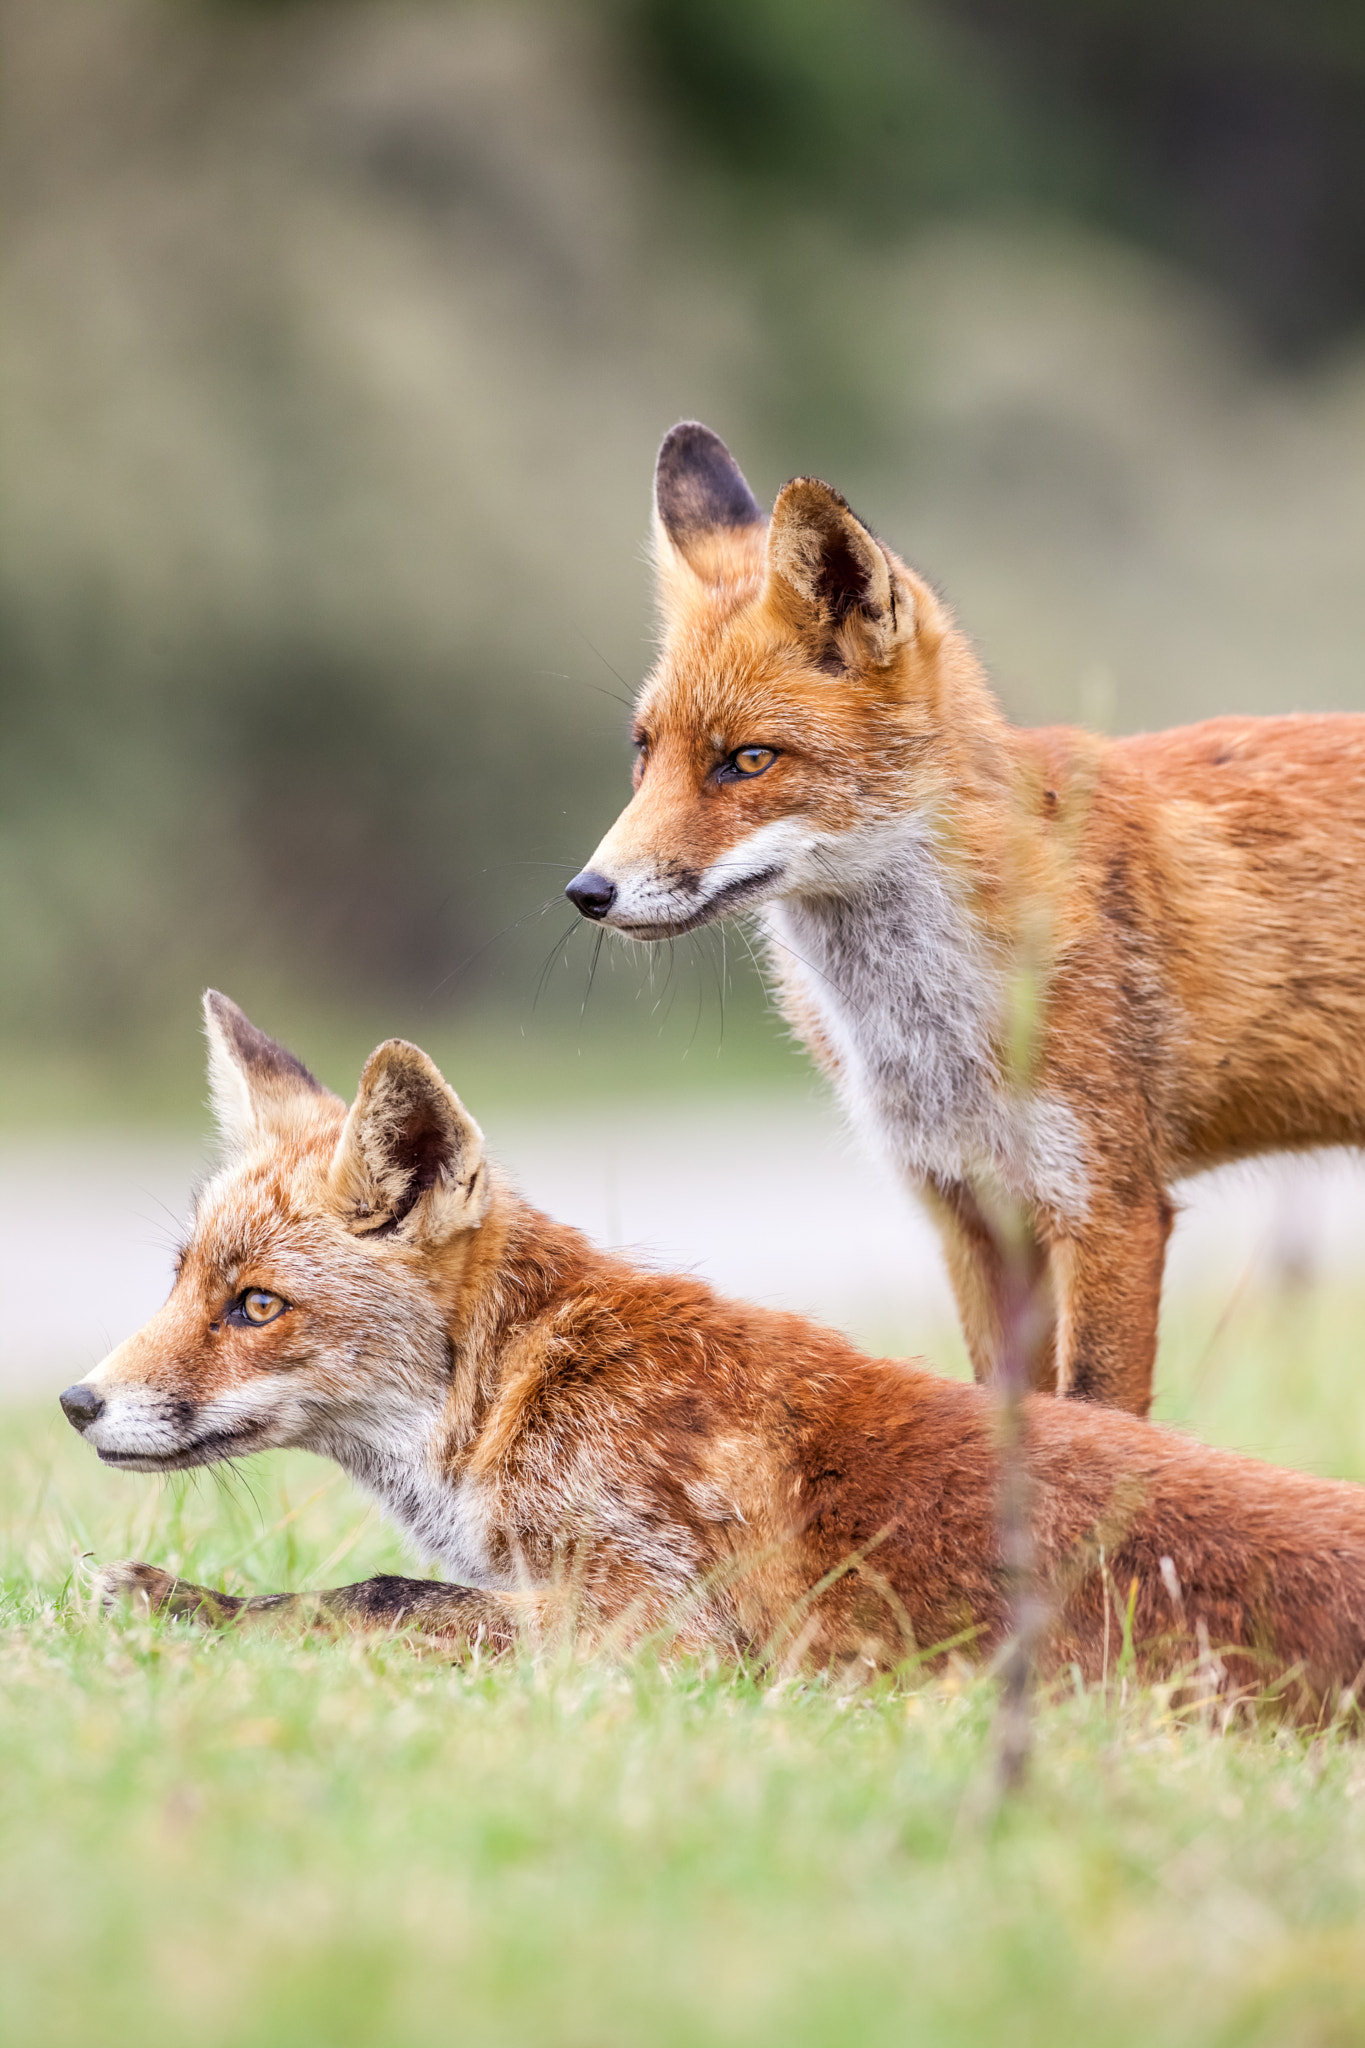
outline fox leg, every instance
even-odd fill
[[[939,1233],[975,1377],[981,1383],[993,1379],[1009,1319],[1022,1315],[1025,1320],[1024,1339],[1029,1350],[1029,1385],[1040,1391],[1057,1391],[1057,1378],[1053,1344],[1053,1317],[1048,1253],[1031,1221],[1025,1223],[1022,1240],[1011,1258],[970,1186],[960,1182],[930,1182],[923,1191]]]
[[[498,1651],[516,1642],[519,1624],[534,1618],[535,1596],[499,1594],[456,1584],[385,1575],[320,1593],[244,1597],[221,1594],[174,1577],[154,1566],[129,1562],[109,1566],[98,1573],[97,1589],[102,1609],[109,1613],[125,1603],[144,1614],[159,1613],[190,1619],[208,1627],[237,1625],[255,1619],[275,1619],[294,1626],[333,1626],[362,1630],[391,1630],[410,1626],[426,1634],[482,1643]]]
[[[1049,1247],[1057,1309],[1057,1390],[1064,1394],[1121,1408],[1145,1417],[1152,1398],[1164,1258],[1175,1212],[1165,1189],[1157,1185],[1122,1201],[1103,1196],[1082,1227],[1054,1237]]]

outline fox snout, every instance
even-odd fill
[[[136,1470],[184,1469],[291,1439],[292,1416],[283,1375],[260,1374],[236,1382],[209,1383],[202,1359],[184,1359],[172,1333],[166,1333],[167,1310],[143,1331],[114,1350],[87,1378],[68,1387],[58,1398],[65,1417],[105,1464]]]
[[[618,895],[617,884],[590,868],[583,871],[566,887],[565,895],[583,917],[600,922],[610,913]]]
[[[586,920],[607,925],[631,938],[656,939],[676,936],[708,920],[713,913],[704,904],[699,874],[645,859],[627,863],[616,880],[592,865],[567,886],[565,896]]]
[[[103,1395],[93,1386],[83,1382],[68,1387],[59,1397],[60,1405],[69,1422],[81,1433],[90,1425],[99,1419],[106,1405]]]
[[[586,919],[611,926],[627,937],[650,940],[674,938],[727,915],[756,908],[803,877],[808,844],[813,836],[800,818],[780,818],[751,830],[699,861],[634,850],[617,856],[617,849],[605,845],[594,859],[566,888],[566,897]],[[603,871],[611,864],[616,875]]]
[[[243,1387],[205,1399],[146,1383],[113,1385],[107,1393],[86,1382],[71,1385],[58,1398],[68,1421],[106,1464],[130,1470],[161,1471],[184,1469],[297,1440],[297,1415],[268,1380],[257,1387]]]

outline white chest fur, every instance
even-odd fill
[[[357,1483],[376,1498],[425,1560],[437,1562],[452,1581],[476,1587],[512,1590],[516,1584],[493,1569],[488,1551],[488,1505],[482,1489],[469,1479],[453,1479],[440,1469],[434,1455],[443,1420],[441,1408],[395,1398],[391,1403],[373,1402],[351,1426],[332,1424],[309,1446],[337,1461]]]
[[[1057,1099],[1005,1086],[995,1049],[1004,1009],[1005,979],[974,930],[925,824],[911,820],[825,842],[816,856],[829,882],[770,903],[765,914],[770,941],[784,953],[784,972],[798,980],[839,1062],[838,1087],[846,1111],[864,1139],[888,1157],[909,1181],[992,1181],[1013,1194],[1072,1215],[1085,1207],[1085,1175],[1079,1129],[1071,1112]]]

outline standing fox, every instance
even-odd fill
[[[260,1613],[383,1627],[402,1621],[451,1639],[507,1646],[529,1614],[571,1595],[580,1623],[624,1637],[663,1627],[695,1647],[826,1667],[879,1668],[959,1642],[989,1653],[1008,1625],[995,1527],[994,1411],[986,1393],[897,1361],[874,1361],[805,1319],[718,1298],[702,1281],[636,1270],[532,1209],[487,1162],[479,1129],[426,1055],[398,1040],[375,1050],[350,1110],[221,995],[206,998],[213,1086],[228,1162],[201,1192],[168,1303],[61,1401],[68,1418],[107,1464],[140,1471],[182,1470],[274,1446],[304,1446],[338,1461],[458,1583],[382,1578],[318,1595],[240,1599],[181,1583],[151,1565],[118,1565],[105,1575],[106,1593],[212,1621]],[[1042,1666],[1105,1674],[1116,1598],[1142,1674],[1177,1674],[1202,1646],[1204,1666],[1256,1690],[1283,1680],[1304,1712],[1339,1700],[1365,1663],[1365,1489],[1277,1470],[1118,1415],[1031,1396],[1025,1423],[1038,1562],[1052,1622]]]
[[[976,1375],[992,1373],[1020,1266],[1049,1310],[1051,1332],[1032,1357],[1035,1385],[1145,1414],[1151,1399],[1162,1271],[1177,1177],[1261,1152],[1365,1142],[1365,716],[1220,719],[1163,734],[1108,741],[1077,729],[1017,730],[1004,721],[973,650],[938,595],[865,527],[833,488],[807,477],[788,483],[767,520],[724,444],[702,425],[680,424],[664,439],[656,474],[656,542],[663,629],[662,655],[637,704],[635,797],[566,893],[582,914],[635,939],[663,940],[760,905],[785,1014],[835,1084],[853,1121],[926,1199],[938,1223]],[[1005,1258],[1000,1216],[1023,1214],[1023,1252]]]

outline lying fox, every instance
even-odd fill
[[[958,1643],[989,1654],[1007,1626],[994,1526],[993,1410],[987,1393],[906,1363],[872,1360],[810,1321],[718,1298],[702,1281],[640,1271],[531,1209],[486,1160],[480,1131],[427,1056],[399,1040],[373,1052],[350,1110],[220,994],[206,997],[212,1081],[228,1162],[202,1192],[167,1305],[61,1400],[66,1414],[107,1465],[165,1473],[289,1444],[332,1456],[456,1582],[382,1578],[313,1596],[233,1598],[183,1583],[145,1563],[113,1567],[105,1590],[209,1621],[280,1612],[359,1626],[404,1622],[442,1637],[503,1647],[568,1588],[581,1624],[628,1639],[659,1629],[690,1646],[825,1667],[884,1667]],[[1131,1618],[1139,1670],[1154,1676],[1181,1669],[1201,1636],[1235,1683],[1261,1688],[1292,1673],[1300,1707],[1329,1704],[1365,1663],[1365,1488],[1313,1479],[1205,1448],[1124,1416],[1030,1396],[1026,1423],[1041,1574],[1052,1608],[1047,1664],[1099,1678],[1120,1639],[1113,1603]]]
[[[834,489],[805,477],[786,485],[768,522],[724,445],[702,425],[680,424],[663,442],[655,484],[663,653],[637,704],[635,797],[566,893],[583,914],[635,939],[667,939],[734,912],[764,907],[770,959],[789,1021],[833,1080],[851,1116],[935,1212],[977,1377],[991,1373],[1022,1264],[1054,1320],[1034,1359],[1035,1385],[1145,1413],[1150,1400],[1173,1179],[1263,1151],[1365,1142],[1365,716],[1223,719],[1163,734],[1109,741],[1075,729],[1018,730],[1005,723],[971,647],[937,594],[865,528]],[[1003,1258],[1000,1217],[1022,1211],[1024,1253]]]

